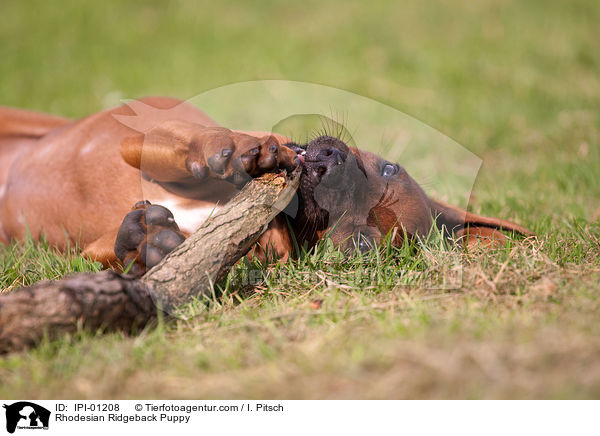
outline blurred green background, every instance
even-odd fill
[[[568,110],[597,111],[600,94],[598,30],[600,7],[597,1],[504,1],[379,2],[346,1],[322,2],[229,1],[219,2],[175,1],[107,1],[103,2],[4,0],[1,7],[4,22],[0,28],[0,103],[77,116],[117,103],[119,99],[159,94],[188,98],[208,89],[233,82],[260,79],[290,79],[320,83],[349,90],[385,102],[432,125],[474,149],[499,146],[505,137],[524,125],[552,130]]]

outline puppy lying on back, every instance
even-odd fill
[[[528,230],[512,222],[480,216],[430,199],[401,166],[371,153],[351,148],[338,138],[322,136],[303,146],[293,143],[283,136],[266,132],[242,132],[222,128],[197,108],[174,99],[158,97],[143,99],[144,104],[171,111],[150,112],[144,122],[152,128],[142,134],[118,121],[115,117],[135,114],[128,106],[122,106],[76,121],[8,108],[0,109],[0,241],[7,243],[14,239],[23,239],[28,230],[35,239],[43,234],[51,244],[63,249],[69,243],[80,243],[86,255],[108,266],[134,262],[132,273],[140,274],[155,264],[192,232],[220,205],[224,204],[251,178],[267,172],[290,170],[302,165],[302,174],[297,197],[297,213],[286,221],[281,215],[273,221],[254,249],[254,254],[261,257],[268,249],[284,260],[292,253],[292,235],[300,246],[310,247],[326,235],[343,248],[369,250],[396,228],[394,243],[399,245],[404,237],[426,236],[434,224],[450,236],[464,237],[468,244],[477,238],[505,241],[504,230],[530,235]]]

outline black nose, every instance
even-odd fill
[[[335,175],[333,178],[327,177],[328,182],[332,182],[339,177],[343,176],[344,172],[345,163],[351,152],[347,145],[338,139],[330,136],[322,136],[313,140],[308,144],[306,149],[304,167],[307,173],[311,175],[310,181],[314,182],[322,182],[324,176]]]
[[[320,180],[327,174],[332,173],[337,168],[341,168],[341,165],[346,161],[347,154],[334,147],[327,147],[319,150],[310,165],[313,173],[313,176]]]
[[[326,164],[341,165],[346,159],[347,155],[343,152],[336,148],[332,147],[328,147],[320,150],[316,156],[316,160]]]

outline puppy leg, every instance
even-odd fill
[[[281,213],[269,224],[268,228],[261,236],[251,251],[246,255],[249,260],[256,258],[265,263],[277,260],[286,263],[293,249],[293,246],[285,217]]]
[[[282,169],[291,170],[300,164],[300,159],[294,151],[280,143],[275,136],[257,137],[217,127],[208,127],[181,121],[167,121],[145,133],[126,138],[121,145],[121,157],[130,165],[139,169],[154,180],[162,182],[198,183],[208,177],[221,180],[226,180],[238,186],[245,184],[250,178]]]
[[[115,254],[114,247],[114,242],[119,228],[116,228],[105,234],[96,240],[86,246],[82,253],[83,256],[91,260],[102,263],[103,267],[117,269],[122,266],[122,264]]]

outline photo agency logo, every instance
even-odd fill
[[[146,203],[146,221],[162,221],[156,232],[148,228],[146,242],[140,245],[139,236],[143,230],[132,228],[136,246],[143,246],[137,253],[148,269],[158,263],[166,253],[185,238],[177,233],[191,234],[209,217],[215,217],[223,206],[236,195],[248,180],[263,173],[283,170],[291,152],[296,155],[301,168],[299,188],[289,204],[271,204],[274,219],[259,242],[264,244],[252,253],[258,258],[287,258],[324,247],[332,252],[330,258],[354,259],[385,246],[408,247],[407,252],[419,251],[422,262],[407,268],[400,267],[393,273],[375,274],[370,270],[353,268],[349,275],[330,280],[351,287],[369,286],[371,280],[394,280],[395,284],[433,289],[454,289],[462,286],[461,250],[441,250],[441,245],[451,247],[453,219],[443,216],[462,213],[446,207],[447,203],[466,209],[481,162],[480,158],[442,133],[402,112],[374,100],[339,89],[303,82],[269,80],[238,83],[210,90],[186,101],[160,106],[148,100],[126,101],[126,109],[113,116],[135,134],[123,144],[121,154],[128,163],[140,169],[143,200],[170,209],[172,216]],[[217,264],[225,255],[224,244],[204,249],[211,251]],[[262,275],[251,272],[241,282],[253,285]],[[154,299],[170,312],[171,304],[158,294]],[[214,295],[214,288],[194,292]],[[140,217],[135,216],[134,224],[139,227]],[[216,277],[208,277],[212,287]]]
[[[6,429],[8,433],[14,433],[16,429],[23,430],[37,430],[42,429],[47,430],[49,427],[49,421],[51,412],[45,408],[37,404],[30,402],[22,401],[7,405],[2,405],[5,409],[6,423]]]

